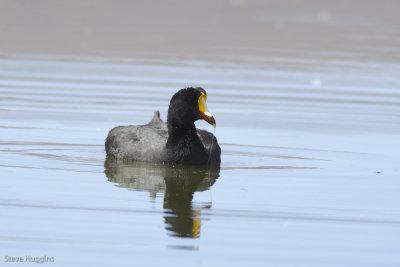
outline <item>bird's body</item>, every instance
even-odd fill
[[[120,126],[116,127],[109,132],[105,144],[107,156],[112,158],[136,161],[172,164],[197,165],[219,165],[221,150],[214,135],[204,130],[196,129],[194,122],[198,117],[198,110],[195,114],[191,107],[192,103],[185,103],[196,97],[196,106],[198,96],[191,94],[194,89],[195,93],[204,89],[190,88],[183,89],[173,96],[169,109],[167,123],[161,121],[159,112],[155,112],[153,119],[147,125],[133,126]],[[207,121],[216,124],[211,114]]]

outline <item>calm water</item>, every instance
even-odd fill
[[[307,70],[285,69],[271,70],[260,62],[247,61],[245,68],[222,62],[123,60],[116,59],[6,54],[0,59],[1,125],[1,245],[3,254],[11,256],[52,256],[61,265],[93,263],[106,266],[114,263],[130,266],[134,262],[151,265],[167,262],[171,264],[202,265],[225,263],[238,266],[248,261],[255,265],[321,265],[400,265],[400,232],[399,183],[400,81],[393,73],[400,73],[400,65],[371,62],[367,67],[351,61],[329,67],[318,61],[323,67],[313,71],[314,62],[305,59],[292,64],[303,64]],[[165,119],[170,96],[179,88],[186,86],[187,79],[208,89],[210,109],[217,119],[216,133],[223,150],[221,171],[173,168],[142,164],[130,165],[105,162],[103,143],[108,130],[117,125],[146,123],[157,108]],[[205,122],[198,122],[198,126],[213,131]],[[363,71],[372,73],[362,79]],[[346,67],[346,77],[340,77]]]
[[[390,27],[390,15],[386,24],[372,23],[353,11],[338,19],[321,9],[315,18],[336,27],[335,21],[343,22],[347,37],[355,42],[336,50],[318,43],[319,49],[283,49],[247,50],[238,44],[218,50],[203,58],[179,56],[172,51],[169,56],[127,55],[120,51],[101,56],[82,53],[51,53],[45,48],[42,53],[12,52],[2,43],[0,47],[0,74],[0,266],[16,266],[20,264],[5,262],[6,257],[51,257],[56,261],[49,266],[222,266],[400,266],[400,137],[400,67],[397,29]],[[202,86],[208,91],[208,106],[218,122],[215,132],[223,152],[221,170],[174,167],[145,164],[127,164],[105,160],[104,141],[109,130],[117,125],[144,124],[150,120],[154,111],[159,110],[164,121],[171,95],[185,86]],[[256,18],[269,25],[273,19],[280,22],[276,29],[287,29],[309,19],[301,9],[297,14],[281,12],[279,17],[256,6],[249,8],[258,14]],[[206,122],[198,121],[197,127],[215,131]],[[330,33],[340,45],[338,34],[334,28]],[[239,6],[246,1],[231,1]],[[244,29],[254,27],[250,22]]]

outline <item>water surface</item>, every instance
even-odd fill
[[[5,266],[4,257],[54,257],[56,266],[136,266],[175,265],[289,266],[400,266],[399,152],[400,148],[400,68],[396,32],[397,21],[388,15],[369,16],[363,6],[361,14],[350,8],[347,14],[339,3],[326,10],[315,8],[288,12],[284,3],[278,8],[280,17],[261,6],[233,0],[242,8],[242,14],[252,17],[243,28],[251,29],[253,19],[274,29],[298,29],[294,25],[319,25],[324,20],[336,45],[325,46],[321,38],[312,50],[304,46],[308,37],[287,49],[273,41],[270,47],[246,47],[246,42],[212,44],[207,56],[188,56],[190,51],[177,52],[173,50],[149,56],[153,48],[132,54],[114,47],[107,53],[85,53],[78,49],[73,53],[63,46],[59,52],[33,45],[30,51],[9,48],[9,39],[0,46],[0,103],[0,255]],[[165,121],[170,96],[184,86],[202,86],[208,91],[208,107],[217,120],[216,135],[223,151],[221,169],[188,168],[105,161],[104,140],[109,130],[117,125],[146,124],[156,109]],[[199,121],[197,127],[214,131],[207,123]],[[346,45],[338,46],[340,38],[348,38]],[[226,18],[233,18],[235,13],[228,13]],[[326,34],[316,31],[318,37]]]

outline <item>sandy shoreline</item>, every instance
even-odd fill
[[[147,57],[172,58],[207,59],[214,56],[229,55],[242,55],[266,57],[278,54],[282,56],[294,56],[298,53],[310,53],[317,57],[320,52],[360,54],[362,57],[377,60],[399,60],[399,53],[395,53],[400,45],[400,19],[397,13],[400,3],[394,0],[380,1],[365,0],[347,1],[247,1],[243,0],[205,1],[182,1],[178,0],[166,1],[77,1],[57,2],[46,0],[32,1],[1,1],[0,6],[0,52],[61,54],[130,57],[143,56]]]

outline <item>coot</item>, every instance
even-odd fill
[[[207,97],[207,93],[203,88],[197,87],[190,87],[179,90],[173,97],[170,102],[167,119],[167,124],[160,119],[160,113],[156,111],[152,120],[147,125],[133,126],[119,126],[111,130],[106,139],[105,146],[108,157],[113,158],[127,160],[171,164],[196,165],[208,165],[219,166],[221,150],[216,138],[213,134],[204,130],[196,129],[194,122],[199,119],[203,119],[215,127],[216,123],[212,114],[208,111],[206,103]]]

